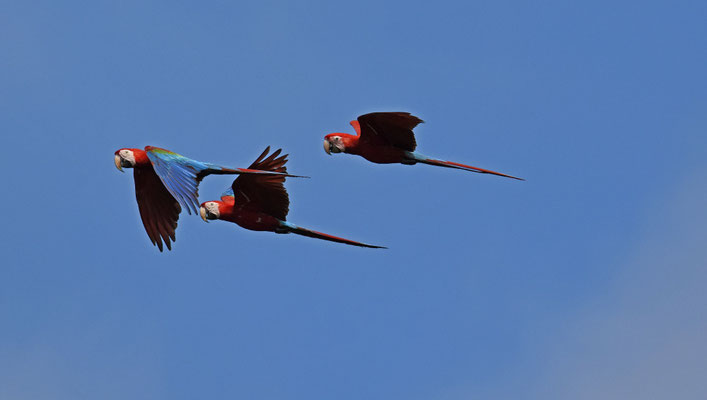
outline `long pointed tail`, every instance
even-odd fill
[[[315,231],[303,228],[300,227],[285,221],[281,221],[282,227],[284,231],[288,233],[292,233],[313,238],[346,244],[360,247],[371,248],[380,248],[387,249],[387,247],[371,245],[346,239],[339,237]]]
[[[498,172],[480,168],[462,164],[449,161],[438,160],[413,152],[407,152],[406,156],[407,155],[410,159],[421,163],[443,167],[459,169],[478,173],[491,174],[495,175],[514,179],[524,181],[525,179],[516,177]]]
[[[252,169],[242,168],[230,168],[218,166],[219,165],[210,164],[208,169],[207,169],[199,173],[202,177],[210,174],[220,175],[227,174],[251,174],[274,175],[279,175],[287,177],[310,178],[309,176],[301,176],[278,172]]]

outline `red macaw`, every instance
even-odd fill
[[[350,122],[357,134],[356,136],[344,133],[332,133],[325,136],[324,149],[327,154],[338,153],[346,153],[358,155],[374,163],[400,163],[410,165],[420,163],[458,169],[480,173],[486,173],[520,180],[524,179],[489,170],[453,162],[434,159],[414,151],[417,145],[413,132],[413,128],[423,121],[407,112],[376,112],[359,116],[356,120]]]
[[[263,171],[252,169],[228,168],[213,164],[196,161],[167,150],[147,145],[144,150],[133,148],[125,148],[117,150],[114,158],[116,167],[123,173],[123,168],[133,168],[136,196],[141,218],[146,231],[152,243],[163,252],[163,241],[168,249],[171,250],[171,242],[175,241],[175,232],[182,205],[191,215],[192,209],[196,214],[198,205],[198,185],[205,176],[212,174],[221,174],[280,175],[293,176],[274,171]]]
[[[268,231],[282,234],[293,233],[305,236],[362,247],[375,248],[385,248],[385,247],[370,245],[306,229],[285,221],[289,210],[289,196],[283,184],[287,175],[286,170],[287,155],[279,156],[281,149],[276,150],[266,158],[269,147],[248,167],[254,169],[277,172],[281,175],[242,175],[236,178],[228,191],[223,194],[220,201],[208,201],[201,204],[200,215],[205,222],[217,219],[233,222],[246,229],[256,231]]]

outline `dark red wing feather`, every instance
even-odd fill
[[[361,140],[373,144],[390,145],[408,151],[414,151],[416,147],[416,143],[413,130],[422,120],[406,112],[377,112],[359,116],[357,120],[359,121],[361,133]]]
[[[285,175],[267,175],[245,174],[237,177],[232,184],[236,207],[245,206],[262,212],[284,221],[289,211],[289,197],[284,185]],[[286,173],[287,155],[278,156],[281,152],[281,148],[266,157],[271,147],[267,147],[264,152],[247,168],[253,169]]]
[[[171,251],[171,241],[175,241],[175,232],[181,208],[179,204],[169,192],[159,178],[151,166],[143,168],[134,168],[134,174],[135,188],[137,201],[141,218],[146,231],[152,243],[158,247],[161,252],[163,249],[163,241],[167,248]]]

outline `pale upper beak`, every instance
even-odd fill
[[[121,164],[121,158],[120,156],[116,154],[114,159],[116,167],[119,171],[124,172],[122,167]]]
[[[329,155],[331,155],[331,145],[329,141],[325,139],[323,145],[325,152]]]
[[[201,208],[200,206],[200,215],[203,221],[208,223],[209,222],[206,217],[206,213],[207,213],[206,209],[202,206]]]

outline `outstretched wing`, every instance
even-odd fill
[[[269,145],[262,154],[250,165],[249,169],[279,172],[284,175],[268,175],[246,174],[238,176],[234,181],[232,185],[235,206],[242,206],[263,212],[280,220],[285,221],[289,210],[289,198],[284,186],[286,170],[287,155],[279,156],[281,148],[266,157],[270,149]]]
[[[377,112],[359,116],[357,119],[359,126],[357,132],[360,136],[360,140],[373,144],[378,144],[394,146],[407,151],[414,151],[416,147],[416,143],[413,130],[422,120],[406,112]]]
[[[134,168],[134,176],[136,197],[141,218],[146,231],[152,243],[158,247],[160,251],[163,251],[163,241],[167,248],[171,251],[171,241],[175,241],[175,231],[177,227],[177,223],[181,209],[180,205],[165,187],[155,172],[152,168]]]
[[[196,178],[200,172],[208,168],[205,164],[188,158],[171,151],[151,146],[146,146],[145,150],[151,162],[155,172],[166,188],[179,203],[186,208],[189,214],[193,211],[197,214],[198,204],[198,184],[200,180]]]
[[[145,150],[151,162],[156,173],[167,189],[182,206],[191,214],[193,210],[197,215],[199,206],[198,197],[198,184],[206,176],[212,174],[251,174],[282,175],[278,172],[257,170],[251,168],[247,169],[239,168],[229,168],[209,163],[202,162],[188,158],[168,150],[151,146],[146,146]]]

